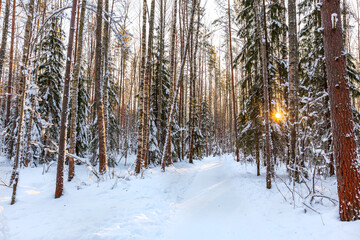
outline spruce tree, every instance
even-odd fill
[[[41,141],[43,145],[43,149],[41,162],[47,162],[55,159],[54,154],[56,147],[53,143],[57,143],[59,138],[60,124],[61,103],[63,83],[63,78],[62,76],[64,68],[64,45],[62,41],[64,37],[64,33],[60,27],[60,20],[57,18],[52,18],[48,27],[49,31],[45,34],[43,36],[38,45],[39,59],[37,84],[39,89],[37,111],[43,120],[41,126],[42,132]]]

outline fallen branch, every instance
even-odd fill
[[[335,199],[325,195],[321,195],[315,194],[316,195],[312,195],[310,202],[311,204],[312,202],[313,201],[315,197],[321,198],[325,198],[327,199],[335,205],[337,205],[338,202],[339,201]]]
[[[276,187],[279,192],[283,197],[286,202],[287,202],[287,199],[286,198],[280,190],[274,177],[274,182]]]
[[[303,202],[302,204],[306,207],[318,214],[320,215],[322,214],[313,208],[309,206],[305,203]]]
[[[10,185],[5,183],[1,178],[0,181],[3,183],[1,184],[0,185],[1,186],[3,186],[11,188],[11,186]]]
[[[79,156],[66,152],[66,156],[73,158],[77,161],[83,163],[88,166],[88,167],[90,170],[97,178],[99,180],[101,179],[100,175],[92,166],[87,160],[87,159],[79,157]]]

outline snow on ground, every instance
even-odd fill
[[[270,191],[265,188],[265,175],[255,176],[255,166],[236,163],[231,156],[209,157],[192,165],[182,162],[168,168],[165,174],[157,167],[146,171],[143,179],[127,174],[128,166],[116,170],[116,174],[123,178],[105,180],[99,183],[85,166],[76,166],[76,178],[70,183],[66,182],[64,195],[59,199],[54,199],[56,166],[52,166],[47,174],[42,175],[42,167],[21,169],[17,200],[16,205],[10,206],[11,188],[0,187],[0,240],[50,240],[55,239],[64,240],[96,239],[137,240],[178,240],[196,240],[200,239],[215,240],[230,240],[239,239],[243,240],[282,239],[290,240],[295,239],[360,240],[360,221],[347,223],[339,221],[337,207],[324,203],[326,206],[318,204],[313,206],[321,215],[309,210],[305,213],[304,208],[299,206],[295,208],[282,197],[282,193],[288,200],[290,195],[283,184],[278,183],[281,194],[274,185]],[[328,179],[317,186],[332,193],[337,189],[334,179]],[[8,180],[10,167],[0,163],[0,178]]]

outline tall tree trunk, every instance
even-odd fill
[[[24,113],[24,109],[26,93],[26,86],[27,68],[29,57],[29,47],[31,39],[32,33],[32,27],[34,8],[34,0],[30,0],[28,7],[28,16],[25,29],[23,50],[22,63],[20,69],[20,86],[19,93],[20,97],[18,100],[18,108],[20,114],[18,118],[18,129],[15,156],[13,170],[11,179],[11,183],[14,179],[15,182],[13,186],[13,193],[12,197],[11,204],[15,203],[16,194],[16,190],[19,178],[19,173],[18,168],[20,160],[20,150],[22,142],[22,133]],[[15,5],[15,0],[14,3]]]
[[[16,0],[13,0],[12,19],[12,25],[11,38],[10,49],[9,68],[9,75],[7,87],[6,107],[6,114],[5,121],[5,125],[6,127],[9,121],[11,105],[12,89],[14,87],[12,86],[13,74],[13,64],[14,48],[15,30],[16,10]]]
[[[239,149],[237,145],[238,143],[237,115],[237,109],[235,95],[234,75],[233,63],[232,44],[232,37],[231,24],[230,5],[230,0],[228,0],[228,23],[229,39],[229,43],[230,61],[231,77],[232,95],[233,115],[234,126],[235,138],[236,158],[237,163],[238,162],[240,161],[239,156]]]
[[[260,40],[261,47],[262,65],[263,81],[264,103],[265,140],[265,145],[266,165],[267,169],[266,170],[266,186],[269,190],[271,187],[271,151],[270,124],[270,115],[269,92],[268,66],[267,47],[267,33],[266,28],[267,26],[266,21],[265,0],[263,0],[262,6],[262,10],[260,9],[259,0],[256,0],[257,9],[258,13],[256,14],[259,20]]]
[[[109,19],[108,15],[104,15],[106,20],[104,21],[103,34],[104,34],[103,38],[104,54],[103,52],[104,58],[104,70],[103,77],[104,75],[103,86],[103,106],[105,129],[105,136],[107,140],[108,138],[108,95],[109,75],[109,44],[110,38],[109,23]],[[105,0],[105,12],[109,13],[109,0]],[[106,145],[108,148],[108,141],[106,141]]]
[[[5,9],[5,13],[3,21],[3,27],[1,44],[0,53],[0,83],[3,73],[3,66],[5,57],[7,41],[8,33],[9,22],[10,8],[10,0],[6,0]]]
[[[79,24],[78,35],[77,48],[76,61],[74,69],[73,79],[71,83],[71,107],[70,130],[70,148],[69,150],[70,154],[75,154],[76,142],[76,130],[77,114],[78,98],[78,94],[79,78],[82,58],[83,40],[83,35],[84,25],[86,6],[86,0],[82,0],[81,6],[81,10]],[[75,166],[73,157],[69,157],[69,166],[68,181],[71,181],[75,174]]]
[[[328,79],[333,139],[334,153],[338,184],[339,207],[340,219],[343,221],[348,221],[355,220],[360,218],[360,184],[359,161],[357,158],[357,150],[355,138],[352,108],[350,96],[350,90],[348,86],[346,66],[346,58],[344,54],[344,47],[342,35],[341,17],[340,10],[340,0],[324,0],[321,9],[321,15],[324,28],[323,36],[324,40],[326,70]]]
[[[190,64],[193,65],[189,68],[191,68],[190,81],[190,113],[188,114],[192,114],[189,119],[190,123],[190,145],[189,152],[190,150],[189,159],[189,163],[193,163],[194,147],[195,124],[195,116],[194,116],[196,109],[196,99],[195,92],[197,73],[196,75],[197,67],[196,62],[197,58],[198,42],[199,37],[200,21],[200,4],[201,0],[198,0],[197,7],[197,26],[195,38],[194,37],[195,45],[194,50],[191,55],[191,60]],[[193,45],[193,40],[192,43]]]
[[[173,5],[173,12],[171,30],[171,35],[170,60],[170,79],[171,77],[169,91],[170,89],[170,101],[173,97],[174,93],[173,88],[174,88],[175,74],[175,59],[176,51],[175,53],[176,36],[176,32],[177,12],[177,0],[174,0]],[[168,143],[164,143],[164,147],[166,144],[167,148],[166,150],[165,148],[167,159],[163,162],[171,163],[171,150],[171,144],[172,140],[171,135],[171,129],[172,128],[168,129],[170,132],[168,140],[169,141]],[[161,167],[165,168],[164,166]]]
[[[165,50],[164,41],[164,37],[165,25],[164,21],[165,17],[164,17],[166,9],[166,5],[163,0],[160,0],[160,4],[159,11],[160,9],[159,26],[159,36],[158,43],[159,47],[158,54],[159,56],[157,60],[156,72],[156,76],[155,89],[154,88],[155,94],[155,102],[154,111],[156,120],[156,129],[157,127],[156,137],[159,147],[161,148],[163,143],[162,139],[163,139],[162,131],[163,129],[161,125],[162,125],[162,103],[163,93],[162,89],[163,83],[163,70],[164,48]]]
[[[169,139],[171,131],[168,130],[171,129],[172,125],[173,118],[175,113],[177,94],[178,96],[179,83],[183,76],[183,72],[187,55],[188,50],[189,48],[191,35],[193,31],[194,19],[195,12],[197,0],[193,0],[192,2],[192,6],[191,17],[188,30],[186,43],[184,51],[182,58],[181,65],[178,77],[176,82],[174,95],[172,100],[171,101],[171,107],[168,119],[167,127],[167,131],[166,135],[165,144],[162,156],[161,165],[162,163],[162,170],[165,171],[165,160],[169,157],[167,156],[166,156],[168,152],[166,150],[169,143],[168,139]]]
[[[98,130],[99,154],[99,173],[104,174],[107,169],[107,160],[106,137],[106,132],[104,118],[104,111],[102,93],[101,91],[102,87],[102,82],[103,78],[102,73],[103,54],[102,37],[102,20],[103,2],[102,0],[98,0],[97,12],[96,21],[96,39],[95,62],[95,98],[97,117]]]
[[[144,167],[147,168],[148,164],[149,137],[149,124],[150,92],[152,72],[152,54],[153,44],[154,34],[153,36],[154,30],[155,7],[155,0],[152,0],[150,13],[149,24],[148,49],[146,64],[145,68],[144,85],[144,106],[143,104],[144,110],[143,115],[144,131],[143,146],[144,146],[142,155],[143,159],[142,160],[144,163]]]
[[[59,148],[57,168],[56,187],[55,194],[55,198],[60,198],[63,192],[64,173],[64,169],[66,150],[66,138],[67,122],[68,108],[70,85],[70,80],[71,62],[73,46],[74,39],[75,25],[76,12],[77,4],[77,0],[73,0],[71,14],[69,36],[66,61],[66,66],[64,86],[61,115],[60,131],[59,142]]]
[[[135,167],[135,173],[140,173],[142,163],[143,155],[142,157],[144,145],[143,136],[144,124],[143,119],[143,110],[144,100],[143,96],[144,92],[144,80],[145,70],[146,48],[146,24],[147,14],[146,16],[147,10],[147,1],[143,0],[143,26],[142,31],[141,62],[140,78],[139,91],[139,102],[138,109],[139,115],[138,117],[139,121],[138,128],[138,138],[137,155]]]
[[[294,171],[292,175],[297,179],[298,173],[297,165],[296,148],[296,138],[297,140],[296,125],[298,112],[297,105],[298,105],[297,98],[298,86],[297,88],[298,78],[298,46],[297,35],[296,4],[296,0],[288,0],[288,14],[289,36],[289,102],[289,113],[290,135],[290,163],[293,165]]]

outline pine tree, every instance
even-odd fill
[[[321,17],[324,28],[324,43],[326,70],[329,84],[329,89],[332,129],[334,141],[334,154],[337,167],[338,190],[339,200],[339,207],[340,219],[343,221],[350,221],[360,219],[360,175],[358,167],[357,148],[356,146],[350,95],[350,90],[348,86],[348,80],[346,68],[346,55],[343,54],[344,50],[340,10],[340,1],[330,0],[332,1],[324,1],[321,7]]]

